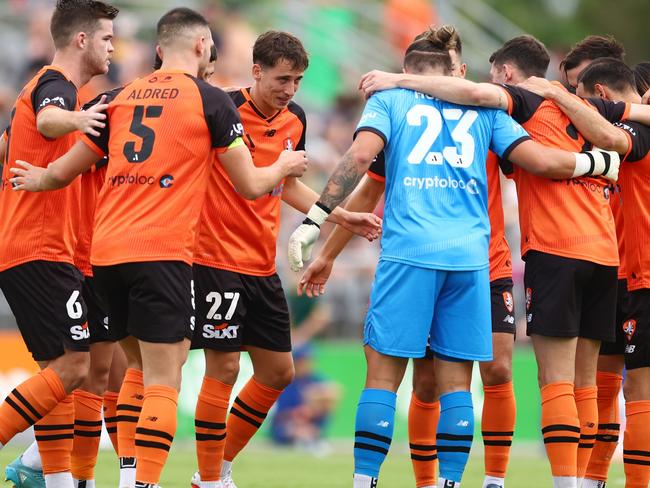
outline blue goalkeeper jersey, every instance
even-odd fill
[[[384,218],[381,255],[382,259],[423,267],[444,270],[477,270],[488,266],[488,252],[490,229],[487,206],[487,190],[486,159],[489,148],[504,160],[516,146],[528,138],[526,131],[506,113],[500,110],[458,105],[446,102],[412,90],[394,89],[375,93],[368,101],[356,131],[370,131],[381,137],[385,144],[386,185]]]

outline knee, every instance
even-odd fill
[[[239,354],[223,358],[218,357],[213,359],[212,357],[206,355],[206,367],[205,376],[216,379],[227,384],[233,385],[237,380],[240,369],[239,360]]]
[[[494,386],[510,382],[512,379],[512,366],[510,360],[502,360],[500,359],[485,363],[481,363],[480,369],[483,382],[485,386]]]
[[[106,364],[93,364],[92,360],[85,384],[85,390],[101,396],[108,386],[110,369],[110,365]]]
[[[59,376],[67,393],[70,393],[81,386],[88,376],[90,365],[90,357],[88,352],[74,352],[66,351],[64,355],[51,362],[50,365]]]
[[[295,374],[295,369],[292,363],[282,368],[275,368],[265,371],[260,372],[256,371],[254,372],[254,376],[263,384],[277,390],[283,390],[294,380]]]
[[[435,380],[432,376],[419,375],[415,374],[413,378],[413,390],[416,397],[419,401],[426,403],[434,403],[438,398]]]

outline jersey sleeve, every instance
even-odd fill
[[[373,179],[380,182],[385,182],[385,154],[382,150],[375,158],[371,164],[367,172],[368,176]]]
[[[386,146],[391,136],[391,127],[390,112],[387,103],[387,92],[380,92],[372,96],[367,102],[356,130],[355,135],[362,131],[367,131],[376,133],[384,142]]]
[[[232,99],[226,92],[207,83],[201,80],[195,79],[198,86],[204,111],[205,118],[209,130],[211,141],[211,145],[218,152],[224,152],[231,144],[244,135],[244,130],[239,113]]]
[[[33,91],[31,99],[34,112],[36,114],[48,107],[57,107],[65,110],[72,111],[76,110],[77,100],[77,90],[73,83],[66,79],[61,73],[54,71],[47,71],[40,79]]]
[[[518,145],[530,138],[525,129],[516,121],[513,118],[502,111],[496,109],[491,141],[490,144],[490,149],[502,159],[507,160],[510,153]]]
[[[629,104],[622,102],[614,102],[597,98],[590,98],[586,100],[596,108],[601,115],[610,122],[613,123],[618,122],[627,118],[629,113]]]
[[[99,134],[98,136],[87,134],[82,134],[82,141],[92,149],[101,158],[108,154],[109,149],[110,127],[110,117],[108,116],[104,121],[105,127],[96,129]],[[112,90],[102,93],[86,104],[82,108],[82,110],[86,110],[95,105],[105,96],[105,103],[110,104],[115,98],[125,87],[119,87]]]
[[[650,151],[650,128],[641,124],[634,122],[615,122],[614,125],[624,131],[630,140],[630,149],[624,161],[633,163],[645,159]]]
[[[499,85],[504,91],[508,99],[508,113],[518,122],[522,124],[529,120],[535,113],[539,106],[543,102],[543,98],[527,90],[515,86],[503,84],[504,85]]]
[[[300,122],[302,126],[301,136],[296,146],[295,150],[305,150],[305,145],[307,124],[305,112],[297,103],[291,102],[288,107],[291,113],[293,113]]]

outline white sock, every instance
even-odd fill
[[[223,478],[227,476],[231,476],[232,470],[232,461],[227,461],[223,460],[222,462],[221,473],[221,478]]]
[[[40,454],[38,448],[37,442],[34,441],[26,450],[21,456],[21,460],[22,464],[32,469],[37,470],[42,470],[42,464]]]
[[[134,488],[136,480],[136,467],[125,467],[120,469],[120,473],[119,488]]]
[[[78,480],[74,478],[73,479],[75,488],[95,488],[95,481],[94,479],[90,480]]]
[[[553,476],[553,484],[554,488],[577,488],[577,477],[557,477]]]
[[[200,488],[222,488],[223,486],[221,482],[222,481],[201,481],[199,484]]]
[[[598,480],[593,480],[585,478],[582,484],[582,488],[605,488],[607,482]]]
[[[503,488],[505,484],[505,482],[504,478],[500,478],[491,476],[486,476],[483,483],[483,488],[485,488],[491,484],[496,485],[501,488]]]
[[[446,478],[439,477],[438,480],[438,488],[459,488],[460,486],[460,482],[456,482],[452,480],[444,479]]]
[[[46,474],[44,475],[46,488],[73,488],[75,487],[71,473],[72,472],[59,472],[61,473]]]
[[[353,479],[353,488],[377,488],[377,478],[374,478],[367,475],[359,474],[355,473]]]

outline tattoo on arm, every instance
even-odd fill
[[[320,198],[319,202],[332,210],[342,202],[352,191],[357,185],[363,176],[364,170],[356,164],[351,154],[346,153],[334,172],[329,179],[327,184]]]

